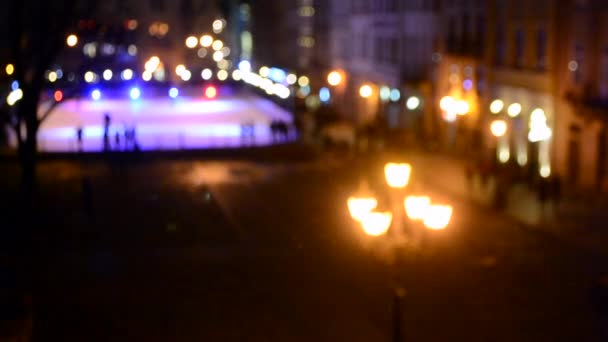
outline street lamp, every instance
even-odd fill
[[[497,138],[503,137],[506,133],[507,129],[507,124],[504,120],[500,119],[492,121],[492,122],[490,126],[491,133]]]
[[[360,87],[359,93],[362,98],[368,98],[372,96],[373,91],[370,85],[365,84]]]
[[[411,165],[406,163],[387,163],[384,168],[385,179],[390,191],[390,211],[375,211],[379,204],[377,199],[371,196],[357,197],[350,197],[346,202],[352,218],[359,224],[367,236],[378,237],[386,235],[389,230],[394,233],[394,237],[389,243],[396,269],[400,250],[406,247],[411,247],[417,249],[423,249],[421,235],[411,230],[409,236],[405,236],[404,226],[406,222],[406,215],[412,222],[419,221],[429,230],[442,230],[448,226],[453,213],[453,208],[448,205],[442,205],[432,204],[429,196],[405,196],[405,189],[409,183],[412,170]],[[405,291],[396,280],[393,284],[393,341],[401,341],[401,304]],[[397,278],[396,270],[392,277]]]

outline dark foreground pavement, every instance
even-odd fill
[[[14,196],[2,197],[2,214],[5,219],[3,264],[16,269],[20,286],[32,295],[34,341],[389,341],[391,321],[389,275],[376,250],[369,250],[370,242],[348,218],[345,199],[355,190],[357,179],[351,166],[323,158],[309,162],[152,160],[115,167],[94,160],[83,166],[75,162],[47,161],[40,169],[43,180],[42,195],[46,210],[33,220],[39,229],[32,235],[14,233],[27,218],[14,209]],[[415,186],[455,205],[454,221],[449,230],[432,233],[423,254],[410,255],[402,273],[408,293],[404,302],[404,330],[409,341],[601,341],[602,318],[596,313],[591,296],[594,280],[606,270],[606,259],[548,236],[530,231],[496,213],[448,198],[421,184]],[[8,164],[2,166],[6,193],[12,193],[13,168]]]

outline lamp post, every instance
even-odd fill
[[[398,280],[400,251],[408,247],[417,250],[423,249],[421,235],[415,232],[417,228],[414,224],[406,233],[406,216],[412,222],[420,222],[429,230],[443,230],[449,225],[453,210],[451,206],[433,204],[429,196],[421,196],[407,195],[406,189],[409,183],[412,171],[411,165],[406,163],[389,163],[384,166],[384,174],[390,193],[388,207],[389,211],[376,211],[380,201],[367,193],[359,197],[353,196],[348,199],[347,204],[352,218],[361,225],[364,232],[369,236],[375,238],[385,236],[389,231],[391,238],[387,242],[394,261],[392,292],[393,296],[392,304],[393,310],[392,340],[396,342],[403,340],[402,331],[401,312],[402,300],[405,295],[405,291]]]

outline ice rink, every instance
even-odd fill
[[[255,144],[260,146],[272,144],[273,140],[269,127],[271,120],[281,120],[291,124],[292,119],[290,114],[270,101],[249,95],[230,95],[211,100],[203,98],[181,97],[174,99],[169,97],[145,98],[137,100],[125,99],[103,99],[96,101],[88,98],[67,100],[55,109],[51,116],[43,122],[39,132],[39,150],[49,152],[69,152],[78,150],[77,130],[80,126],[83,130],[83,151],[99,151],[103,149],[104,113],[111,117],[110,138],[113,151],[125,149],[125,129],[135,128],[137,142],[142,150],[164,150],[238,147],[242,145],[241,128],[243,124],[253,124],[255,136]]]

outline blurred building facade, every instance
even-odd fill
[[[431,99],[427,97],[429,90],[428,80],[437,33],[437,17],[438,1],[403,0],[377,1],[370,0],[354,1],[332,0],[329,9],[331,13],[330,35],[331,47],[329,54],[332,69],[342,73],[343,83],[335,88],[345,115],[359,124],[366,124],[378,119],[385,120],[388,125],[395,128],[415,124],[421,117],[423,104]],[[405,102],[413,95],[422,103],[408,110]],[[359,93],[364,85],[372,89],[371,94]]]

